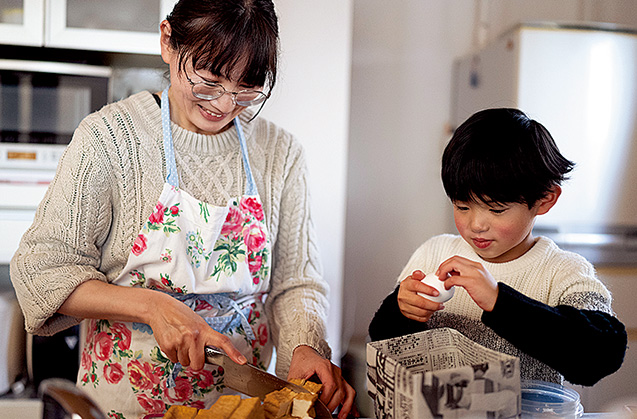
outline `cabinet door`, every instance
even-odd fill
[[[3,0],[0,4],[0,43],[17,45],[38,46],[42,46],[43,42],[44,0]]]
[[[45,45],[51,47],[133,53],[159,54],[159,24],[171,10],[176,0],[62,0],[47,0],[47,15],[45,35]]]

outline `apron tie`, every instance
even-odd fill
[[[205,301],[213,307],[227,312],[231,310],[235,312],[233,315],[225,316],[202,316],[208,325],[216,331],[223,334],[230,328],[235,326],[239,321],[249,341],[254,341],[256,337],[245,313],[244,310],[250,311],[250,306],[246,307],[242,310],[236,302],[227,293],[209,294],[168,294],[185,304],[194,311],[199,301]],[[183,368],[179,362],[174,364],[172,373],[167,380],[167,388],[174,388],[176,384],[175,379]]]
[[[206,322],[216,331],[220,333],[225,333],[230,327],[235,326],[239,321],[243,328],[247,338],[251,341],[257,339],[244,311],[250,311],[250,307],[246,307],[242,310],[234,299],[230,298],[228,293],[217,293],[215,294],[169,294],[173,297],[184,303],[194,311],[199,301],[204,301],[219,310],[228,311],[232,310],[236,313],[231,316],[219,316],[203,317]]]

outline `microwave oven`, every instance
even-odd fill
[[[102,107],[111,100],[111,87],[112,71],[110,67],[71,63],[0,59],[0,182],[29,181],[28,174],[21,171],[54,171],[60,156],[66,145],[70,142],[73,132],[81,120],[90,113]]]
[[[108,67],[74,63],[0,59],[0,197],[0,230],[3,234],[3,239],[0,243],[0,264],[7,264],[17,248],[21,236],[31,224],[36,210],[54,176],[58,162],[80,121],[90,113],[99,109],[112,100],[112,69]]]

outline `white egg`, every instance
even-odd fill
[[[455,286],[452,286],[449,290],[445,289],[443,281],[439,279],[439,277],[433,273],[429,273],[421,281],[421,282],[434,288],[439,291],[439,296],[436,297],[422,293],[417,293],[421,296],[435,302],[443,303],[449,300],[454,296]]]

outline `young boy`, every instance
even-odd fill
[[[547,213],[555,204],[561,193],[560,185],[574,164],[561,155],[550,134],[543,126],[516,109],[488,109],[474,114],[458,128],[445,149],[442,160],[442,178],[445,190],[452,203],[455,222],[460,236],[442,235],[430,239],[417,249],[400,275],[398,288],[383,301],[369,326],[369,334],[373,341],[440,327],[452,327],[483,346],[519,357],[522,378],[562,383],[564,378],[574,384],[591,385],[617,370],[623,362],[627,341],[624,325],[612,314],[610,293],[597,278],[593,266],[581,256],[559,249],[551,239],[531,235],[535,217]],[[442,305],[417,294],[437,296],[439,292],[419,281],[432,271],[445,281],[445,288],[456,287],[454,296]]]

